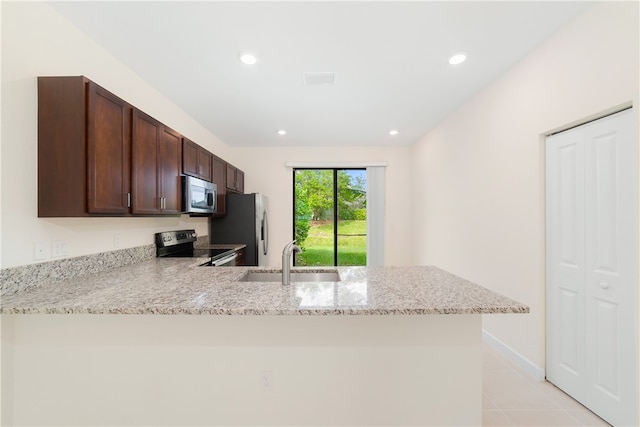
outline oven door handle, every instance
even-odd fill
[[[235,260],[238,256],[236,252],[232,253],[234,254],[228,256],[211,262],[211,266],[220,266],[226,264],[227,264],[231,261]]]

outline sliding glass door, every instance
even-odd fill
[[[294,169],[294,238],[303,250],[302,254],[297,254],[294,260],[295,265],[304,266],[366,266],[367,239],[366,196],[366,169]]]

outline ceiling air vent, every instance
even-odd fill
[[[303,75],[304,85],[334,85],[335,73],[331,72],[304,72]]]

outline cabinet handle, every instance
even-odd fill
[[[127,194],[127,207],[131,207],[131,194],[129,191]]]
[[[165,198],[163,197],[161,197],[161,209],[165,209]]]
[[[605,289],[605,290],[609,288],[609,284],[605,282],[601,282],[600,285],[601,289]]]

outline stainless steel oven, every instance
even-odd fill
[[[235,266],[238,255],[236,251],[227,249],[220,257],[214,259],[213,256],[211,260],[200,265],[202,266],[212,266],[216,267],[229,266]],[[218,251],[223,251],[222,249]]]
[[[197,239],[197,233],[192,229],[164,232],[155,234],[156,249],[157,257],[190,257],[203,259],[202,266],[213,266],[217,267],[224,266],[235,266],[238,255],[236,249],[215,247],[197,248],[193,246]]]

